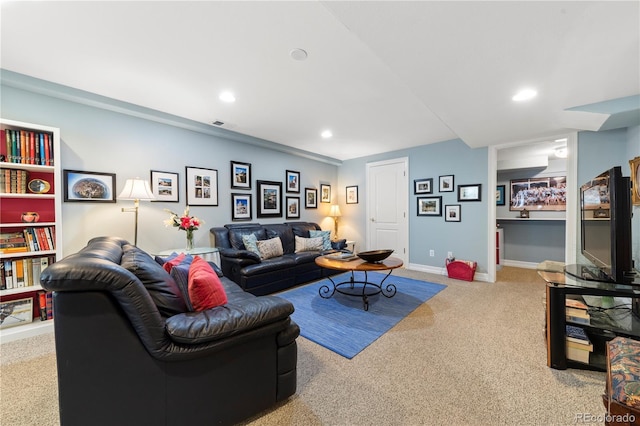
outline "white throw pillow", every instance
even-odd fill
[[[276,237],[271,239],[265,240],[258,240],[257,245],[260,255],[262,259],[267,259],[284,255],[282,243],[280,237]]]
[[[321,237],[310,238],[306,238],[295,236],[295,251],[296,253],[308,251],[318,251],[322,250],[323,246],[323,238]]]

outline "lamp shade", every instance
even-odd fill
[[[330,209],[329,217],[340,217],[341,215],[341,213],[338,205],[332,205]]]
[[[146,200],[144,201],[154,200],[155,198],[150,188],[149,182],[145,180],[138,178],[133,179],[127,179],[124,188],[120,194],[119,193],[118,199],[127,200]]]

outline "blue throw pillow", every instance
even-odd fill
[[[309,233],[311,238],[318,237],[322,237],[323,241],[323,245],[322,249],[325,250],[330,250],[332,249],[330,237],[330,231],[326,231],[310,230]]]
[[[261,256],[260,252],[257,245],[257,238],[255,234],[249,234],[247,235],[243,235],[242,237],[243,243],[248,251],[250,251],[258,255],[259,256]]]

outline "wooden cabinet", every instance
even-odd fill
[[[0,119],[0,158],[0,201],[2,208],[0,214],[0,259],[2,270],[2,282],[0,288],[0,339],[4,342],[52,331],[52,320],[41,320],[40,309],[40,295],[42,291],[38,276],[42,268],[61,258],[61,213],[62,187],[60,157],[60,131],[56,128],[10,120]],[[30,316],[26,313],[30,305],[31,311]]]

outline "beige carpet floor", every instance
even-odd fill
[[[544,283],[533,270],[504,267],[498,274],[498,283],[457,281],[436,275],[402,269],[394,273],[408,277],[447,284],[447,288],[422,305],[395,327],[351,360],[345,358],[301,337],[298,341],[298,391],[288,401],[244,423],[251,426],[278,425],[572,425],[589,416],[592,424],[600,424],[605,411],[600,399],[604,386],[604,373],[571,369],[562,371],[546,367],[546,348],[544,338]],[[0,425],[58,425],[56,372],[52,336],[48,335],[1,345],[0,388]]]

